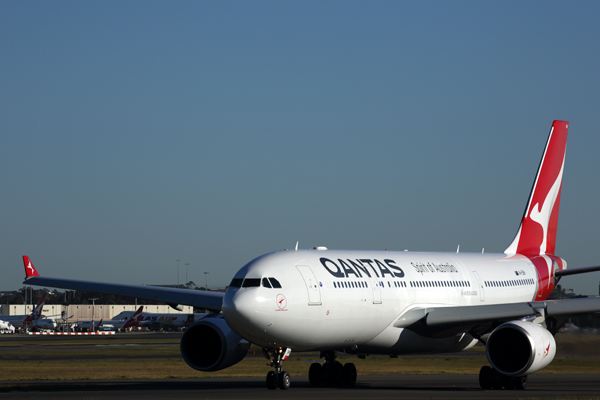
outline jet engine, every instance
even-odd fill
[[[234,333],[223,318],[219,317],[202,319],[185,330],[181,340],[180,347],[181,353],[184,360],[190,367],[200,371],[217,371],[236,364],[244,358],[248,351],[250,343]]]
[[[520,321],[512,321],[503,324],[496,328],[490,335],[487,342],[486,349],[488,360],[494,369],[507,376],[525,376],[546,367],[554,358],[556,351],[556,344],[554,338],[550,332],[541,326],[530,322]]]

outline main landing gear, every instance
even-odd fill
[[[311,385],[316,387],[321,385],[328,386],[353,386],[357,378],[357,373],[355,365],[351,363],[342,364],[336,360],[334,351],[321,352],[320,358],[325,358],[325,364],[315,363],[311,364],[309,371],[309,381]],[[268,365],[274,368],[274,371],[270,371],[266,377],[266,385],[269,390],[274,390],[278,388],[285,390],[289,389],[291,382],[290,376],[288,372],[282,370],[282,362],[288,358],[291,352],[289,348],[284,350],[283,348],[269,349],[263,348],[263,354],[267,359],[272,361]]]
[[[268,373],[266,377],[266,382],[268,390],[274,390],[278,387],[282,390],[288,390],[291,384],[291,379],[289,373],[286,371],[282,371],[282,362],[288,358],[291,351],[288,347],[284,352],[283,348],[273,349],[263,349],[264,357],[272,361],[268,365],[275,368],[275,370]]]
[[[519,390],[524,390],[526,386],[527,376],[517,377],[512,377],[504,375],[489,366],[483,366],[480,371],[479,376],[479,382],[482,389],[492,389],[499,390],[503,388],[510,390],[516,389]]]
[[[322,384],[325,386],[343,386],[341,385],[352,386],[356,383],[357,375],[356,366],[352,363],[347,363],[343,365],[338,361],[335,360],[336,356],[332,350],[327,352],[321,352],[321,358],[325,357],[325,362],[322,366],[320,363],[312,363],[309,370],[309,381],[312,386],[317,387]]]

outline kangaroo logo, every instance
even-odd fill
[[[549,352],[549,350],[551,345],[550,342],[544,352],[543,357],[544,358],[548,356]]]
[[[285,311],[286,311],[287,301],[286,297],[282,294],[278,294],[276,297],[276,301],[278,309],[278,310]]]

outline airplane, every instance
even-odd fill
[[[143,304],[134,313],[128,312],[123,312],[114,317],[109,324],[113,326],[115,330],[124,331],[129,331],[135,327],[139,325],[142,320],[143,314]],[[127,316],[123,315],[125,313],[131,314]]]
[[[48,330],[55,330],[57,326],[57,322],[54,319],[50,318],[41,318],[39,319],[35,319],[30,322],[29,327],[31,331]]]
[[[554,336],[571,315],[600,311],[600,298],[545,300],[563,276],[600,270],[600,266],[567,270],[567,261],[555,255],[556,235],[569,122],[556,120],[552,125],[526,207],[515,238],[503,253],[418,252],[388,251],[329,250],[325,247],[276,251],[256,257],[237,271],[225,293],[42,277],[25,255],[26,284],[80,290],[86,290],[158,300],[173,305],[189,305],[210,310],[214,314],[197,322],[185,331],[180,344],[182,357],[190,367],[200,371],[216,371],[232,366],[244,358],[251,343],[260,346],[273,369],[266,377],[267,389],[289,389],[291,382],[289,373],[283,370],[283,363],[293,351],[319,351],[324,363],[311,363],[308,373],[311,385],[354,385],[357,375],[356,364],[336,362],[336,352],[355,354],[360,359],[373,355],[395,356],[409,354],[459,352],[470,348],[478,342],[485,344],[489,366],[482,366],[479,375],[479,385],[484,389],[525,389],[528,375],[544,368],[553,360],[556,350]]]
[[[209,315],[204,313],[200,314],[170,313],[157,313],[141,312],[138,324],[141,326],[147,326],[151,327],[158,324],[162,328],[182,328],[189,325],[195,321]],[[118,323],[132,317],[133,311],[124,311],[112,318],[111,323]],[[139,309],[136,314],[140,311]]]
[[[76,323],[74,325],[76,331],[98,331],[103,324],[103,319],[101,319],[97,322],[89,320],[85,320],[79,321]]]
[[[42,319],[42,312],[45,301],[46,296],[44,294],[34,309],[30,314],[26,315],[18,315],[2,316],[2,320],[10,323],[17,328],[21,328],[23,327],[30,326],[34,320]]]

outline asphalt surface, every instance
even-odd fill
[[[351,388],[311,388],[306,376],[292,376],[292,388],[287,391],[267,391],[264,378],[212,378],[198,379],[136,380],[36,381],[2,382],[0,376],[0,399],[129,399],[133,396],[141,396],[145,399],[175,398],[180,399],[248,399],[281,398],[318,400],[323,399],[530,399],[600,399],[600,377],[593,375],[567,374],[555,375],[545,374],[530,375],[526,391],[506,390],[483,390],[479,388],[478,375],[441,375],[359,376],[356,385]],[[64,345],[64,337],[34,337],[22,335],[5,335],[0,338],[1,344],[0,361],[14,359],[29,360],[50,358],[48,347],[59,351]],[[135,333],[118,335],[111,342],[119,346],[129,346],[132,338],[136,346],[153,346],[153,339],[176,339],[171,345],[178,348],[181,333]],[[71,350],[90,348],[89,338],[70,337],[68,346]],[[33,350],[38,346],[47,352],[43,357],[23,353],[22,349]],[[459,357],[481,357],[483,354],[464,354]]]
[[[311,388],[306,377],[293,378],[291,389],[284,391],[279,390],[271,391],[267,390],[263,378],[231,378],[209,379],[134,381],[117,380],[113,381],[19,382],[13,387],[8,389],[0,387],[0,398],[5,399],[131,399],[133,395],[146,400],[167,398],[188,399],[265,399],[274,398],[319,400],[320,399],[557,399],[591,399],[600,398],[600,381],[596,375],[565,374],[561,375],[538,374],[530,376],[527,389],[523,391],[509,390],[483,390],[479,388],[477,375],[384,376],[359,376],[357,383],[353,388]]]

